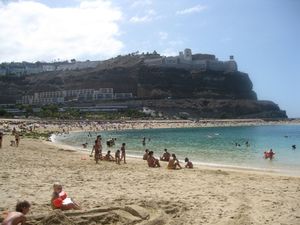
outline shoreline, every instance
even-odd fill
[[[262,120],[243,119],[245,120],[213,120],[213,123],[209,124],[206,123],[205,126],[183,126],[186,124],[190,125],[189,121],[181,120],[183,121],[156,121],[158,120],[150,121],[127,121],[123,123],[124,127],[116,127],[114,123],[110,123],[104,124],[103,129],[95,131],[85,130],[72,130],[68,133],[89,132],[95,132],[116,131],[121,131],[157,129],[166,129],[189,128],[201,128],[230,127],[267,126],[287,126],[300,125],[300,120],[298,121],[299,123],[291,123],[271,122],[257,123]],[[222,163],[207,162],[203,161],[192,160],[195,165],[199,167],[205,168],[222,169],[228,170],[247,171],[254,171],[264,173],[276,174],[296,177],[300,177],[300,173],[295,170],[286,168],[266,168],[253,165],[254,166],[242,165],[238,165]],[[86,149],[80,147],[59,143],[59,145],[66,148],[70,148],[75,151],[78,151],[84,154],[88,154],[91,150],[90,151]],[[141,158],[143,155],[126,154],[131,158]],[[138,124],[141,126],[135,127],[127,127],[126,128],[126,124]],[[225,121],[229,123],[220,123],[220,121]],[[149,124],[152,126],[145,126],[145,124]],[[172,123],[176,124],[176,126],[172,126]],[[179,161],[184,164],[183,160]],[[167,125],[163,127],[161,124]]]
[[[272,175],[284,176],[291,177],[296,177],[300,178],[300,174],[295,173],[295,171],[279,169],[267,169],[255,167],[240,166],[212,163],[196,161],[193,161],[194,167],[194,169],[198,169],[221,170],[236,172],[256,173]],[[53,141],[49,142],[50,141],[44,143],[47,144],[51,146],[54,146],[60,149],[66,148],[68,152],[69,151],[73,153],[77,153],[87,157],[89,157],[89,151],[82,148]],[[126,158],[128,158],[135,161],[136,162],[144,162],[146,161],[142,160],[142,155],[138,155],[126,154]],[[184,165],[184,161],[180,160],[181,165]],[[147,166],[146,163],[145,166]],[[80,131],[75,131],[78,132]],[[159,161],[162,162],[164,161]]]

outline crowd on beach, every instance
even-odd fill
[[[151,122],[141,123],[135,122],[129,123],[115,122],[117,123],[103,122],[91,122],[87,121],[81,122],[73,122],[72,124],[68,122],[62,123],[60,122],[56,123],[44,121],[35,122],[29,121],[0,121],[2,128],[0,131],[0,148],[2,148],[2,144],[5,133],[14,137],[14,140],[10,140],[11,146],[18,147],[20,144],[20,139],[24,133],[28,132],[43,131],[49,131],[54,132],[58,135],[62,135],[67,134],[71,131],[88,131],[91,138],[91,131],[96,132],[110,130],[139,129],[143,129],[156,127]],[[113,154],[109,149],[105,155],[102,152],[102,139],[101,135],[98,135],[95,141],[90,154],[94,159],[97,165],[101,161],[105,161],[114,162],[119,165],[122,163],[126,164],[126,143],[122,143],[120,147]],[[160,158],[154,158],[154,152],[148,149],[146,149],[142,159],[147,162],[148,167],[153,168],[161,167],[161,162],[167,162],[167,169],[174,170],[181,169],[183,168],[175,153],[169,153],[166,148]],[[81,209],[80,205],[67,195],[60,183],[55,183],[53,186],[53,191],[51,199],[51,205],[52,209],[59,209],[63,210],[76,209],[74,210]],[[28,201],[22,201],[17,203],[15,212],[8,213],[2,223],[4,225],[25,224],[26,217],[24,216],[29,212],[30,204]],[[271,149],[263,153],[266,159],[273,159],[275,152]],[[193,169],[193,164],[187,157],[184,160],[185,164],[184,168]],[[190,126],[190,124],[174,122],[173,127],[181,127]],[[115,145],[116,139],[112,138],[105,143],[110,147]],[[142,140],[142,145],[146,146],[146,139],[145,136]],[[87,149],[87,143],[82,143],[83,147]],[[292,149],[296,150],[296,145],[292,145]],[[247,140],[246,146],[250,145]],[[234,143],[238,148],[239,144]],[[192,123],[196,126],[200,124]],[[163,125],[158,127],[164,127]]]
[[[126,163],[126,151],[125,149],[126,143],[122,143],[121,147],[115,151],[115,156],[111,156],[111,151],[109,149],[105,155],[102,154],[102,139],[101,135],[98,135],[94,143],[92,150],[90,154],[90,157],[94,157],[96,164],[98,164],[100,160],[114,162],[119,165],[123,161],[125,165]],[[167,168],[170,169],[182,169],[182,167],[180,163],[175,154],[170,154],[167,149],[164,149],[164,154],[160,157],[160,161],[164,161],[169,163],[168,164]],[[149,167],[153,168],[157,167],[161,167],[160,166],[159,160],[154,157],[154,153],[153,151],[149,151],[149,149],[145,149],[145,153],[143,156],[143,160],[146,160]],[[184,158],[186,163],[185,168],[193,168],[193,164],[188,158]],[[107,141],[107,146],[112,147],[115,143],[116,139],[113,138]],[[142,141],[143,147],[145,144],[145,136]]]

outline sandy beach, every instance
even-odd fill
[[[246,224],[286,224],[295,225],[300,224],[300,177],[296,177],[259,172],[231,170],[220,168],[212,168],[198,167],[194,169],[170,170],[166,169],[166,163],[162,163],[162,168],[148,168],[145,161],[137,159],[129,158],[127,164],[118,165],[112,162],[101,162],[97,166],[93,159],[86,154],[75,152],[70,148],[63,148],[41,139],[22,138],[19,148],[8,146],[13,137],[7,134],[4,138],[0,161],[0,190],[1,196],[0,212],[3,218],[7,211],[13,210],[17,200],[29,200],[32,204],[31,211],[28,217],[28,224],[139,224],[218,224]],[[81,204],[83,210],[60,213],[51,209],[50,204],[53,183],[58,181],[62,183],[69,196],[73,198]]]

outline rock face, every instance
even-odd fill
[[[168,68],[150,67],[146,66],[140,61],[136,61],[125,66],[113,66],[109,69],[99,67],[97,68],[73,71],[69,71],[51,72],[21,77],[16,77],[10,76],[0,77],[0,104],[9,103],[13,103],[23,95],[32,94],[35,92],[93,88],[94,89],[112,87],[115,92],[132,92],[136,99],[128,102],[136,106],[147,106],[170,115],[184,113],[189,116],[201,118],[286,118],[286,113],[279,108],[275,103],[267,101],[258,101],[256,94],[253,90],[253,86],[248,74],[240,72],[224,73],[226,72],[204,71],[205,72],[173,68]]]

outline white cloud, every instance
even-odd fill
[[[131,5],[131,7],[135,8],[136,7],[140,7],[147,6],[152,4],[152,1],[150,0],[138,0],[134,1]]]
[[[207,9],[207,7],[203,5],[199,5],[201,4],[194,6],[190,8],[185,9],[177,11],[176,14],[180,15],[184,15],[188,14],[197,13],[202,11],[206,9]]]
[[[147,10],[145,14],[142,16],[134,16],[129,19],[130,22],[135,23],[141,23],[150,22],[156,18],[156,12],[154,10],[150,9],[151,10]]]
[[[159,38],[162,40],[166,40],[168,37],[168,33],[166,32],[159,32]]]
[[[120,52],[124,44],[118,39],[119,31],[118,22],[122,16],[120,9],[113,7],[108,1],[100,0],[95,0],[91,1],[85,0],[81,0],[77,7],[51,8],[41,3],[34,1],[18,1],[0,5],[0,61],[28,61],[62,59],[69,59],[73,58],[82,59],[96,59],[113,56]]]

